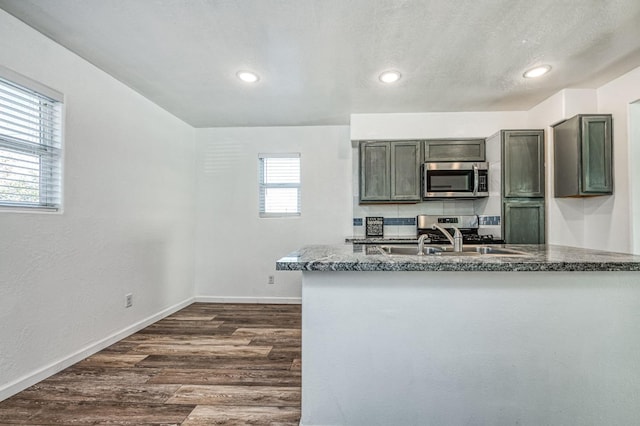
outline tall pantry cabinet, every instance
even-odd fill
[[[506,244],[545,244],[545,166],[544,143],[544,130],[501,130],[500,134],[502,173],[502,235]]]

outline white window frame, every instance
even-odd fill
[[[302,206],[301,196],[302,186],[302,161],[300,153],[260,153],[258,156],[258,185],[259,189],[258,200],[258,209],[260,218],[293,218],[301,216]],[[268,183],[264,181],[265,173],[264,166],[266,161],[270,159],[285,158],[297,158],[299,161],[299,179],[297,183],[292,182],[288,183]],[[267,190],[272,188],[292,188],[297,189],[297,210],[292,212],[266,212],[266,206]]]
[[[63,182],[62,178],[63,158],[63,119],[64,95],[44,85],[19,74],[0,65],[0,96],[6,96],[4,114],[0,116],[0,156],[3,150],[7,159],[7,154],[12,162],[10,153],[38,158],[37,167],[38,201],[13,200],[0,196],[0,211],[23,211],[62,212],[62,194]],[[2,90],[9,87],[20,92],[32,100],[38,100],[41,112],[37,121],[30,121],[31,124],[39,123],[26,132],[33,132],[34,128],[40,128],[36,141],[32,141],[35,134],[28,135],[13,129],[20,129],[20,124],[24,124],[24,116],[19,112],[24,110],[10,110],[13,101],[12,96]],[[5,183],[12,178],[11,173],[2,174],[0,169],[0,178],[5,177]],[[37,115],[32,113],[31,119]]]

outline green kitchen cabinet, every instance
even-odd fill
[[[544,130],[534,130],[501,130],[500,137],[502,180],[502,198],[503,202],[502,213],[503,238],[507,244],[545,244],[545,179]]]
[[[555,176],[554,197],[584,197],[602,195],[609,195],[613,193],[612,118],[611,114],[580,114],[554,126],[554,172]]]
[[[368,141],[360,143],[360,202],[366,203],[371,202],[387,203],[400,202],[417,202],[421,200],[420,187],[420,169],[422,156],[421,141]]]
[[[390,178],[391,152],[390,143],[386,142],[362,142],[360,145],[360,201],[366,202],[385,201],[390,200]]]
[[[545,197],[544,135],[544,130],[504,130],[501,135],[502,145],[502,167],[503,197],[508,198],[518,198]]]
[[[396,201],[420,201],[421,197],[420,191],[421,147],[421,141],[396,141],[391,143],[391,200]]]
[[[504,232],[503,237],[506,243],[511,244],[545,244],[545,200],[533,198],[528,200],[524,199],[512,200],[514,199],[506,199],[503,204],[503,214]]]
[[[443,139],[439,140],[424,140],[424,162],[448,162],[477,161],[484,162],[486,157],[485,152],[485,147],[486,143],[485,139]]]

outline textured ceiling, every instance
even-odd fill
[[[0,0],[0,7],[97,66],[195,127],[348,124],[350,113],[401,112],[526,110],[564,87],[594,88],[640,65],[640,0],[627,0],[205,0]],[[544,62],[554,67],[551,73],[537,80],[522,79],[523,70]],[[399,70],[404,77],[394,86],[380,84],[376,76],[388,67]],[[235,78],[240,69],[255,70],[262,78],[257,84],[248,85]]]

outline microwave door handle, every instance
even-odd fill
[[[477,164],[474,163],[473,165],[474,179],[474,185],[473,194],[474,196],[477,195],[479,182],[479,173]]]

